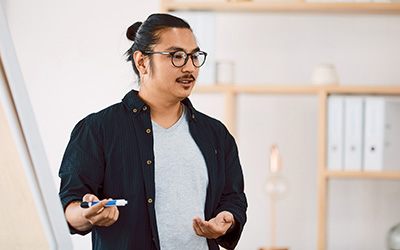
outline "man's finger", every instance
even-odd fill
[[[114,222],[118,220],[119,216],[119,211],[115,206],[115,210],[113,220]]]
[[[213,236],[215,234],[214,229],[211,225],[212,224],[208,222],[204,222],[200,220],[200,222],[198,222],[199,228],[203,235],[208,238]]]
[[[112,200],[112,198],[110,198],[106,200],[102,200],[103,203],[104,201],[104,206],[100,208],[97,212],[97,214],[98,214],[102,213],[105,208],[105,206],[107,203],[107,202]]]
[[[203,233],[201,232],[197,222],[195,218],[193,221],[193,228],[196,234],[196,235],[201,236],[205,236],[201,234]]]
[[[117,214],[118,214],[118,210],[117,207],[111,207],[108,209],[106,210],[109,210],[109,214],[108,212],[106,219],[107,218],[109,222],[114,222]]]
[[[90,200],[91,194],[87,194],[83,196],[82,201],[86,202],[90,202]]]
[[[103,207],[104,210],[105,211],[100,214],[98,214],[92,217],[91,218],[93,224],[101,226],[109,226],[113,224],[116,220],[115,217],[115,213],[118,212],[116,207],[111,207],[105,208]]]
[[[231,224],[233,220],[233,219],[229,214],[225,214],[223,218],[224,218],[224,222],[227,223]]]
[[[200,235],[204,237],[208,237],[210,232],[209,231],[204,224],[204,222],[199,218],[197,218],[195,223],[196,223],[197,228]]]
[[[99,219],[96,221],[96,225],[102,226],[106,226],[111,225],[110,222],[109,218],[103,214],[99,215],[98,215],[96,219]]]
[[[94,205],[87,209],[84,210],[86,210],[84,214],[85,217],[88,218],[96,215],[102,212],[107,202],[107,200],[102,200],[102,201]]]
[[[99,201],[99,199],[94,195],[89,193],[90,194],[83,195],[85,196],[81,199],[84,201],[89,202],[95,201]]]

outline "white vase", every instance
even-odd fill
[[[338,84],[338,78],[336,70],[334,66],[334,65],[326,63],[322,63],[316,65],[312,74],[312,84],[321,85],[331,85]]]

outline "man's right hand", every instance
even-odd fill
[[[119,216],[119,211],[117,207],[116,206],[106,207],[105,206],[108,201],[113,199],[105,199],[95,205],[88,208],[83,208],[82,214],[84,218],[88,220],[92,225],[103,226],[109,226],[115,223],[117,220]],[[99,199],[94,195],[90,194],[87,194],[83,197],[83,201],[91,202],[95,201],[99,201]]]
[[[65,210],[65,215],[68,222],[73,228],[79,231],[83,232],[88,230],[94,226],[109,226],[115,223],[118,219],[119,215],[119,209],[115,206],[105,207],[105,205],[108,201],[113,199],[105,199],[97,204],[88,208],[80,208],[80,202],[73,202],[68,205]],[[99,200],[95,195],[91,194],[87,194],[83,197],[83,201],[90,202]]]

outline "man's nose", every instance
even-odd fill
[[[186,63],[182,68],[182,71],[185,72],[193,72],[196,68],[193,63],[193,60],[192,56],[189,56],[189,57]]]

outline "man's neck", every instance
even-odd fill
[[[138,94],[139,97],[150,106],[151,114],[151,119],[159,125],[164,128],[168,128],[175,124],[178,121],[182,114],[183,110],[182,103],[181,105],[180,100],[174,100],[166,98],[166,96],[161,96],[144,90],[140,90]]]

